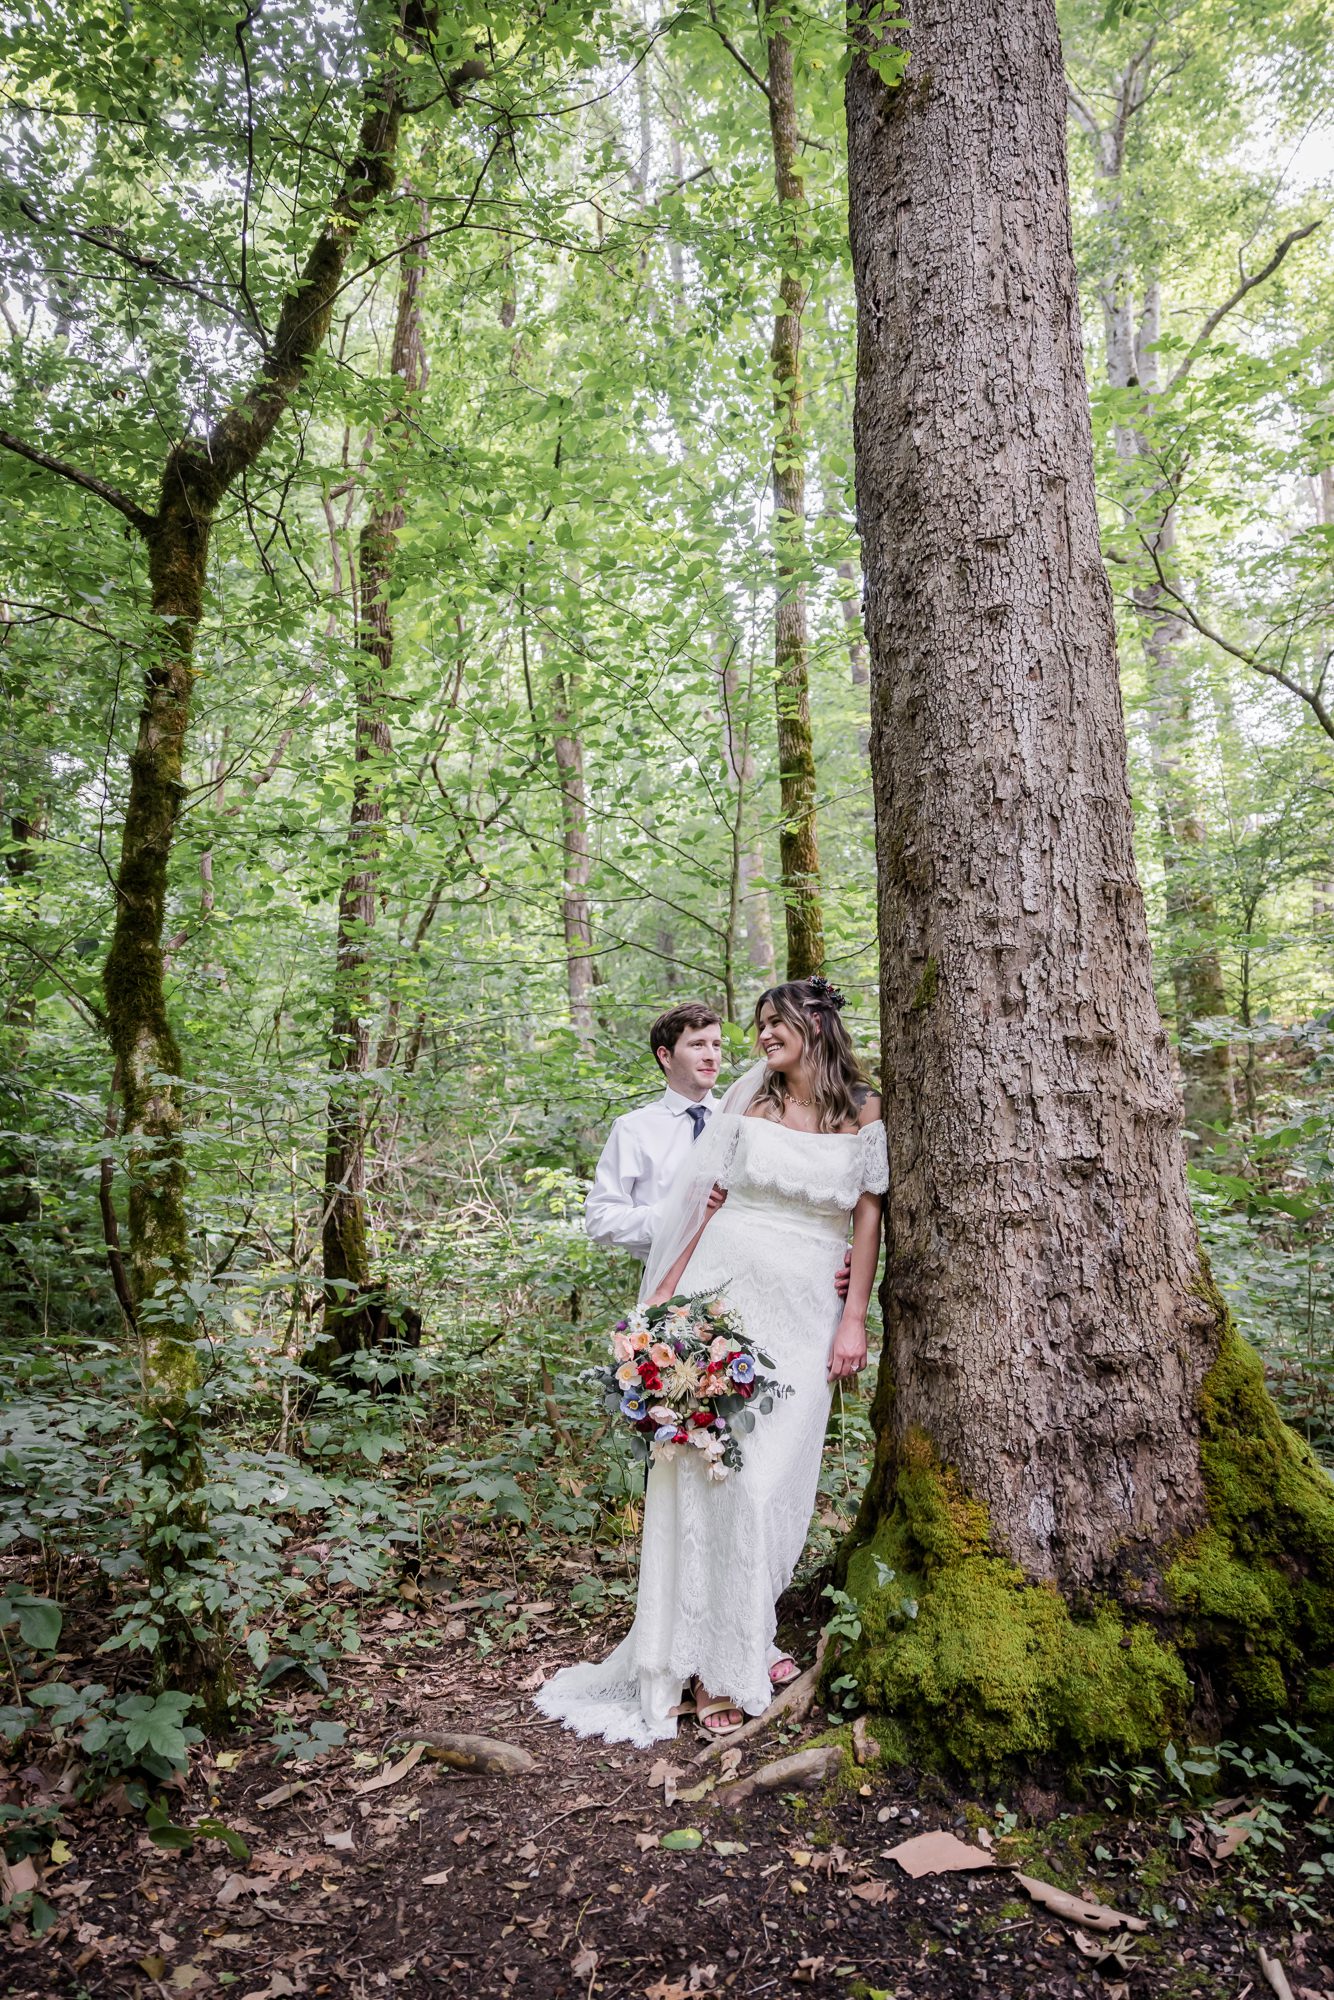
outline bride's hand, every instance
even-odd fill
[[[841,1320],[834,1339],[827,1371],[827,1379],[832,1382],[855,1378],[865,1367],[867,1362],[867,1337],[864,1323]]]

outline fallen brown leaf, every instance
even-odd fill
[[[898,1893],[887,1883],[879,1878],[852,1885],[849,1891],[851,1895],[872,1906],[877,1906],[894,1900]]]
[[[886,1850],[884,1858],[894,1860],[913,1879],[943,1873],[996,1867],[995,1855],[961,1840],[951,1832],[942,1829],[914,1836]]]
[[[374,1777],[351,1787],[353,1794],[359,1796],[384,1790],[396,1784],[413,1769],[425,1753],[425,1742],[419,1741],[412,1744],[406,1754],[395,1763],[389,1765]]]

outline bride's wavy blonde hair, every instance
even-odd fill
[[[870,1084],[857,1058],[839,1012],[841,998],[823,980],[788,981],[761,994],[754,1009],[754,1025],[758,1033],[762,1011],[771,1006],[777,1019],[801,1034],[812,1087],[811,1106],[816,1110],[820,1132],[833,1132],[857,1121]],[[752,1100],[781,1121],[790,1098],[785,1072],[770,1072]]]

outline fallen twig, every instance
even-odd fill
[[[528,1837],[535,1842],[563,1820],[582,1812],[601,1809],[607,1810],[619,1803],[633,1787],[635,1780],[627,1786],[610,1801],[588,1800],[563,1811]]]

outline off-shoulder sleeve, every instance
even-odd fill
[[[886,1134],[884,1124],[878,1118],[860,1129],[861,1151],[861,1188],[863,1192],[885,1193],[890,1185]]]

